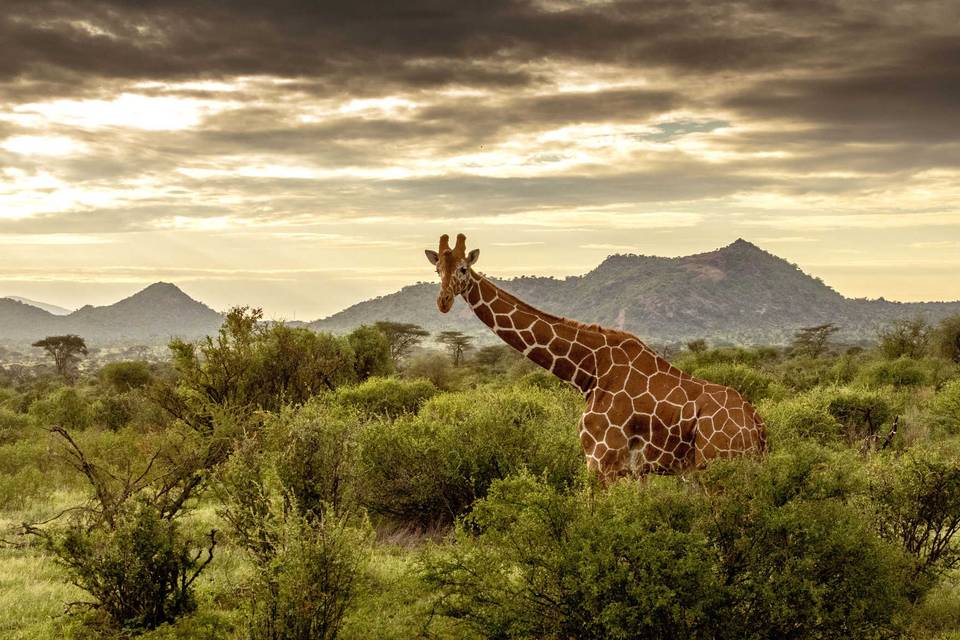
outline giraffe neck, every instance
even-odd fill
[[[493,284],[486,277],[471,270],[469,283],[462,296],[480,320],[507,344],[538,365],[581,390],[585,395],[596,386],[597,366],[594,351],[605,344],[605,339],[596,328],[543,312]]]

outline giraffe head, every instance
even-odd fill
[[[465,292],[469,282],[469,274],[471,266],[476,263],[479,256],[479,248],[466,253],[465,236],[458,233],[455,247],[451,249],[449,245],[449,236],[445,234],[440,237],[438,251],[426,250],[425,254],[430,263],[434,265],[441,280],[440,292],[437,299],[437,306],[442,313],[446,313],[452,308],[455,297]]]

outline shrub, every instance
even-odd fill
[[[294,498],[296,506],[304,514],[320,514],[327,504],[337,510],[352,502],[356,469],[356,444],[360,421],[352,411],[324,406],[321,402],[313,401],[298,410],[286,409],[268,423],[268,434],[271,450],[276,451],[276,471],[285,493]]]
[[[486,498],[480,501],[458,529],[455,546],[437,552],[426,561],[425,578],[438,591],[440,611],[472,628],[482,637],[509,638],[657,638],[715,637],[723,621],[717,614],[725,597],[710,543],[695,525],[700,511],[700,498],[665,482],[646,487],[624,482],[591,500],[587,492],[564,493],[526,474],[497,481]]]
[[[141,361],[126,361],[107,364],[99,371],[99,378],[107,385],[111,387],[118,393],[123,393],[131,390],[145,387],[153,379],[148,363]]]
[[[201,552],[194,552],[195,546],[182,535],[175,521],[161,518],[157,508],[147,501],[138,501],[120,515],[112,526],[99,525],[91,527],[78,522],[47,537],[48,548],[56,555],[57,561],[65,567],[75,583],[95,598],[93,606],[105,612],[115,623],[128,628],[154,628],[193,610],[195,606],[192,586],[194,581],[212,559],[214,542],[212,533],[205,560],[201,561]]]
[[[29,417],[6,408],[0,407],[0,444],[15,441],[23,436],[31,424]]]
[[[955,443],[942,443],[939,447],[921,446],[915,447],[900,457],[881,456],[870,467],[870,492],[876,511],[877,525],[882,537],[901,545],[913,557],[915,565],[914,574],[918,582],[914,596],[918,597],[935,584],[939,578],[960,565],[960,497],[960,447]]]
[[[347,335],[347,341],[354,352],[354,366],[357,380],[362,381],[374,376],[386,376],[393,372],[393,360],[391,356],[390,342],[385,334],[375,326],[362,325]]]
[[[355,599],[362,573],[368,559],[372,536],[369,527],[355,527],[344,518],[337,518],[330,512],[321,517],[290,517],[282,526],[278,534],[275,552],[266,565],[261,568],[252,588],[249,636],[252,640],[322,640],[336,638],[344,618]]]
[[[696,368],[692,373],[697,376],[709,381],[734,388],[749,401],[754,402],[770,397],[780,397],[783,393],[783,389],[771,377],[744,364],[719,363]]]
[[[931,408],[931,412],[938,428],[947,434],[956,435],[960,434],[960,380],[954,380],[943,387],[934,397]]]
[[[340,388],[336,391],[335,398],[338,403],[357,409],[365,413],[387,417],[394,417],[407,413],[416,413],[423,404],[437,393],[437,389],[429,380],[423,379],[372,378],[358,385]]]
[[[456,388],[461,376],[459,371],[454,367],[450,359],[437,352],[423,352],[409,358],[403,370],[403,377],[417,379],[428,379],[437,389],[448,390]]]
[[[77,389],[70,387],[62,387],[31,403],[28,413],[42,426],[46,427],[59,426],[73,430],[81,430],[87,428],[92,423],[92,408],[87,399],[83,397]]]
[[[820,403],[808,396],[801,396],[780,402],[764,402],[758,408],[758,412],[762,415],[770,437],[771,446],[775,447],[793,442],[800,438],[809,438],[824,444],[838,441],[843,433],[843,428],[839,421]]]
[[[880,351],[889,359],[896,359],[901,357],[922,358],[927,351],[932,332],[932,327],[921,315],[911,319],[904,319],[896,320],[881,330],[878,335]]]
[[[719,555],[719,570],[730,601],[725,632],[735,638],[874,638],[894,635],[901,612],[906,608],[904,576],[905,560],[900,550],[879,538],[854,501],[863,488],[856,460],[850,453],[833,452],[807,443],[787,452],[774,453],[764,462],[747,459],[724,461],[710,467],[700,480],[712,498],[704,522],[708,539],[716,545]]]
[[[538,474],[545,473],[553,486],[568,486],[584,469],[583,458],[575,432],[578,409],[576,395],[569,391],[551,391],[528,387],[513,387],[499,390],[483,388],[472,391],[436,396],[423,406],[418,416],[404,417],[391,422],[368,424],[361,433],[361,468],[364,502],[371,511],[420,526],[448,523],[465,511],[476,498],[485,495],[492,481],[524,468]]]
[[[893,411],[892,405],[885,395],[876,391],[848,389],[844,388],[834,391],[827,399],[826,409],[841,425],[848,441],[852,443],[877,434],[880,428],[891,418]]]
[[[130,398],[127,394],[109,393],[98,398],[93,404],[91,409],[93,422],[99,426],[116,431],[127,425],[133,417],[134,411]]]
[[[876,362],[866,367],[858,377],[861,381],[870,386],[882,386],[886,385],[899,386],[917,386],[925,384],[928,380],[928,376],[921,362],[913,359],[901,357],[895,360]]]
[[[861,489],[854,458],[809,445],[789,454],[776,454],[765,463],[752,460],[724,461],[708,468],[697,486],[653,477],[644,486],[627,480],[599,493],[584,489],[566,493],[526,474],[497,481],[458,527],[454,545],[435,550],[426,560],[424,576],[437,590],[439,611],[471,628],[481,637],[516,638],[545,637],[608,638],[871,638],[893,636],[904,610],[904,557],[898,548],[880,539],[853,500]]]

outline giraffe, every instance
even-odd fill
[[[632,334],[544,313],[500,288],[472,268],[479,256],[479,248],[466,253],[466,237],[460,233],[452,250],[447,235],[440,236],[439,251],[424,251],[442,280],[436,306],[443,313],[449,312],[459,294],[478,317],[502,340],[541,367],[577,388],[584,395],[587,405],[579,423],[579,439],[589,467],[605,484],[625,475],[639,477],[649,473],[672,474],[703,466],[712,459],[764,452],[766,443],[765,425],[757,412],[736,390],[693,377],[670,364]]]

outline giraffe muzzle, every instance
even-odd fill
[[[450,293],[446,292],[442,292],[437,299],[437,306],[439,310],[443,313],[448,313],[452,307],[454,302],[454,296]]]

